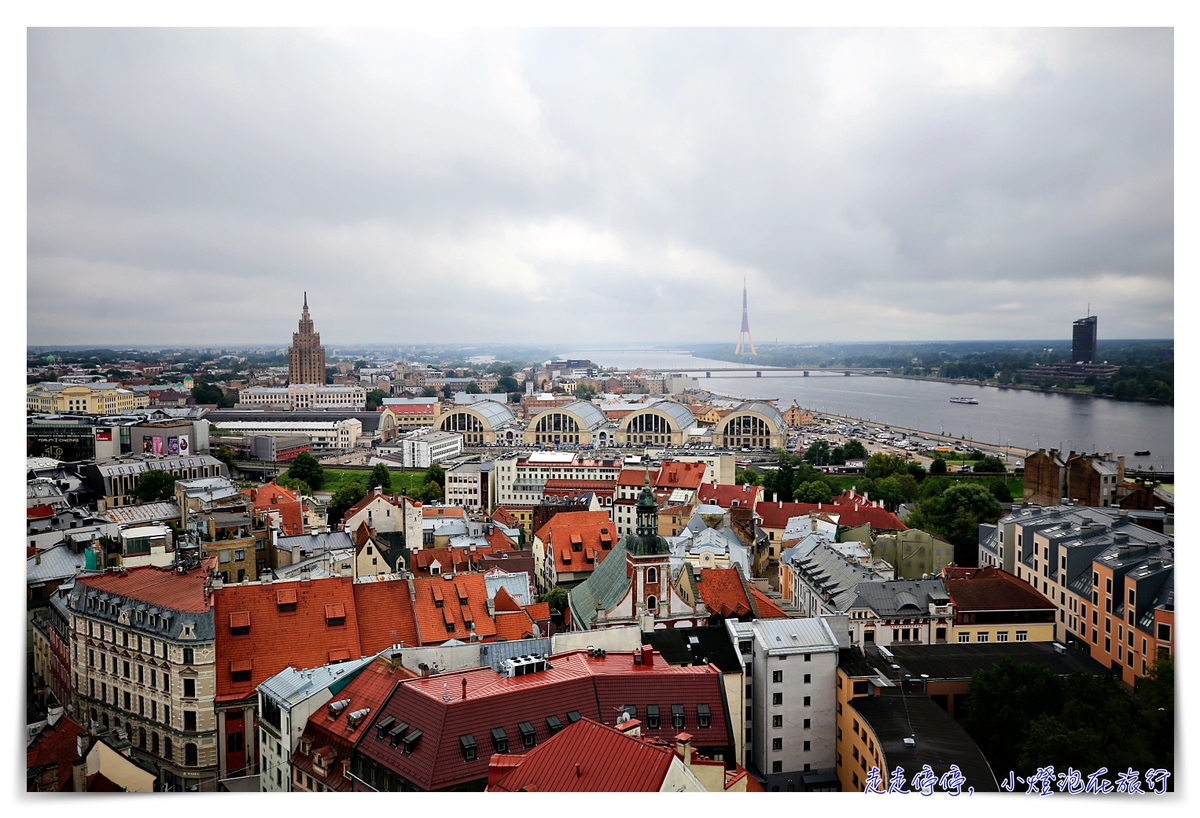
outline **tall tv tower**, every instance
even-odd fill
[[[744,278],[743,295],[743,305],[741,327],[737,344],[735,351],[735,355],[742,355],[743,341],[746,340],[749,344],[749,354],[756,357],[756,352],[750,331],[748,322],[746,282]]]

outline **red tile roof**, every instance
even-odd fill
[[[171,569],[146,566],[94,575],[81,576],[76,580],[79,584],[106,592],[117,594],[150,604],[186,613],[206,613],[210,608],[210,602],[204,591],[209,573],[216,560],[215,556],[210,560],[205,560],[203,567],[181,574]]]
[[[585,717],[522,756],[492,755],[498,765],[511,766],[493,783],[489,783],[488,791],[518,792],[525,791],[550,792],[659,792],[676,755],[672,747],[640,739]]]
[[[721,673],[713,666],[671,667],[658,654],[652,653],[652,664],[635,664],[631,652],[609,652],[605,658],[590,658],[584,650],[550,657],[551,669],[509,678],[486,666],[403,681],[380,711],[380,718],[390,716],[423,734],[410,755],[405,755],[403,746],[392,747],[372,730],[358,743],[357,752],[390,768],[421,790],[437,790],[488,778],[488,760],[493,749],[491,729],[503,728],[513,751],[523,750],[520,725],[528,721],[539,744],[550,738],[547,716],[556,716],[564,726],[568,724],[567,712],[573,711],[597,721],[613,723],[624,705],[633,704],[641,717],[649,703],[659,705],[662,728],[643,731],[649,737],[671,741],[679,731],[671,725],[671,705],[683,705],[686,729],[695,735],[694,747],[730,748],[733,743],[722,694]],[[471,734],[478,748],[477,759],[465,762],[459,738]],[[710,728],[698,727],[697,707],[705,703],[711,711]]]
[[[260,487],[241,490],[251,498],[254,509],[259,511],[274,510],[279,512],[282,533],[288,537],[304,533],[303,516],[299,494],[283,487],[273,481]]]
[[[528,613],[523,610],[519,609],[515,612],[497,611],[495,616],[496,632],[497,639],[502,638],[512,641],[534,637],[534,624]]]
[[[492,546],[492,553],[503,551],[514,551],[517,544],[498,528],[494,528],[489,532],[485,534],[486,538]]]
[[[359,639],[363,655],[371,655],[391,646],[402,643],[406,646],[420,645],[413,602],[407,580],[388,580],[382,581],[354,583],[352,587],[355,609],[363,613],[358,617]]]
[[[381,658],[362,669],[355,678],[333,697],[333,701],[349,700],[337,718],[331,718],[328,706],[309,715],[301,741],[292,757],[293,765],[330,788],[339,791],[351,791],[352,783],[342,775],[342,761],[349,758],[353,745],[369,726],[399,680],[416,677],[414,673],[399,665],[393,666],[388,660]],[[348,715],[365,709],[370,710],[355,727],[350,724]],[[315,767],[312,757],[322,750],[326,761],[324,769]],[[300,751],[306,739],[311,746],[308,754]]]
[[[734,568],[726,569],[699,569],[696,586],[698,595],[711,614],[727,617],[747,617],[752,611],[749,598],[739,572]]]
[[[519,522],[513,514],[503,507],[498,506],[493,512],[491,516],[493,520],[510,528],[515,528],[519,527]]]
[[[533,620],[538,621],[548,620],[552,617],[549,603],[543,602],[537,602],[524,607],[524,609],[530,616]]]
[[[1014,576],[993,566],[977,569],[955,569],[943,580],[956,613],[966,611],[1043,610],[1055,610],[1055,604]]]
[[[431,519],[445,517],[464,517],[464,508],[455,506],[438,506],[434,507],[426,506],[422,509],[424,519]]]
[[[356,658],[362,656],[352,579],[348,577],[331,577],[307,581],[281,583],[228,585],[213,592],[216,638],[215,674],[218,702],[241,700],[254,696],[258,684],[287,667],[314,668],[330,662],[331,653]],[[251,622],[249,633],[235,635],[230,628],[233,613],[249,613]],[[233,663],[251,661],[250,680],[235,682],[232,677]],[[295,599],[295,611],[281,611],[280,599]],[[342,613],[340,621],[329,615]]]
[[[35,505],[27,508],[27,519],[39,519],[48,518],[54,516],[54,508],[50,505]]]
[[[520,611],[521,607],[511,596],[503,586],[497,592],[493,599],[493,608],[495,612],[509,612]]]
[[[496,634],[495,624],[487,611],[488,598],[483,573],[455,575],[451,581],[441,577],[415,577],[414,582],[418,631],[423,645],[436,645],[453,638],[468,642],[473,631],[480,641],[492,641]],[[472,628],[465,627],[468,620],[473,624]]]
[[[785,529],[789,518],[817,512],[825,512],[839,515],[839,525],[848,528],[854,528],[868,522],[872,529],[880,531],[907,530],[906,526],[893,514],[885,509],[868,505],[856,504],[852,501],[842,503],[836,502],[817,504],[763,500],[754,509],[762,517],[761,527],[771,529]]]
[[[654,484],[656,488],[671,488],[697,489],[701,486],[707,467],[706,463],[699,462],[686,462],[664,461]]]
[[[381,412],[385,409],[390,410],[393,414],[398,416],[411,415],[427,415],[433,413],[436,404],[431,400],[431,403],[407,404],[389,404],[378,408]]]
[[[765,594],[754,587],[750,585],[750,590],[758,610],[759,619],[787,618],[790,616],[785,612]]]
[[[726,509],[733,507],[735,503],[739,507],[754,508],[763,490],[761,486],[706,483],[701,486],[698,493],[701,503],[719,506]]]
[[[555,515],[537,534],[553,551],[555,570],[559,573],[585,573],[593,571],[611,551],[619,539],[616,525],[610,519],[607,512],[566,512]]]
[[[63,791],[72,781],[73,765],[77,752],[77,734],[87,732],[83,726],[64,714],[55,726],[46,728],[28,745],[26,758],[27,770],[57,763],[57,783],[55,791]]]

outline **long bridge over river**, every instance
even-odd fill
[[[743,366],[741,367],[685,367],[672,370],[681,373],[704,373],[705,377],[711,377],[713,373],[754,373],[756,377],[762,377],[764,373],[800,373],[804,377],[808,377],[810,373],[833,375],[841,374],[845,376],[858,375],[887,375],[891,374],[889,370],[885,368],[843,367],[763,367],[759,368]]]

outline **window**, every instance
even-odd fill
[[[194,663],[194,648],[183,648],[183,663],[189,665]]]
[[[196,711],[186,710],[183,713],[183,720],[184,730],[191,731],[196,731],[197,727],[197,715]]]
[[[811,750],[811,741],[804,741],[803,746],[803,751],[808,752]]]
[[[1157,623],[1157,640],[1167,642],[1171,641],[1171,625],[1166,623]]]
[[[123,694],[124,709],[128,711],[132,709],[131,704],[131,694],[129,691],[125,691]]]
[[[239,752],[244,750],[244,733],[240,731],[237,732],[229,733],[228,738],[227,748],[229,752]]]
[[[548,731],[552,736],[563,729],[562,721],[555,715],[551,715],[546,719]],[[657,718],[657,705],[652,705],[648,707],[648,712],[651,707],[654,708],[655,718]],[[657,727],[657,723],[656,723],[650,726]]]
[[[1019,642],[1023,642],[1027,641],[1028,637],[1028,631],[1016,631],[1016,637],[1015,641]]]
[[[811,704],[811,696],[805,696],[803,699],[803,706],[807,707],[812,705]]]
[[[679,729],[683,728],[685,725],[685,721],[684,708],[682,704],[674,704],[671,706],[672,724],[674,728]]]
[[[124,660],[122,670],[122,676],[127,679],[131,678],[130,667],[130,663]]]
[[[171,723],[171,709],[169,704],[163,704],[163,722],[168,725],[172,724]]]
[[[782,761],[772,761],[772,773],[782,773]]]
[[[704,703],[697,704],[698,724],[699,728],[709,728],[711,725],[711,712],[708,704]]]
[[[234,561],[243,561],[245,558],[245,550],[239,549],[234,551]]]
[[[521,735],[523,747],[528,749],[535,746],[536,738],[536,734],[534,728],[529,721],[519,723],[518,728]]]
[[[658,583],[657,569],[653,567],[649,567],[646,571],[646,576],[645,580],[648,585]]]
[[[472,734],[465,734],[460,736],[460,745],[463,755],[464,761],[474,761],[477,757],[477,744]]]
[[[803,729],[811,729],[811,719],[805,718],[803,721]]]
[[[1113,589],[1113,581],[1111,577],[1107,577],[1105,585],[1106,585],[1106,593],[1111,594]]]
[[[193,678],[183,678],[183,698],[195,698],[196,694],[196,680]]]
[[[970,632],[960,632],[958,635],[958,643],[968,643],[970,640]]]
[[[811,674],[804,674],[804,684],[810,684],[811,682]]]
[[[137,667],[138,684],[144,684],[144,673],[145,669],[144,666],[139,664]]]
[[[773,715],[772,718],[772,728],[783,728],[783,715]]]
[[[977,642],[983,643],[988,642],[990,638],[990,634],[987,632],[979,632],[977,635]]]
[[[185,744],[184,762],[185,766],[196,766],[198,763],[198,754],[197,747],[193,742]]]
[[[804,661],[806,662],[810,662],[811,660],[811,654],[804,654]]]
[[[580,720],[581,715],[578,711],[572,710],[573,711],[568,711],[567,716],[569,723],[574,723]]]
[[[782,705],[783,701],[783,696],[782,692],[777,692],[772,694],[772,705],[777,706]]]
[[[859,680],[854,682],[853,691],[855,695],[868,695],[868,682],[864,680]]]
[[[163,756],[168,759],[173,759],[173,745],[171,737],[165,736],[163,739],[164,745]]]
[[[782,683],[783,679],[783,673],[780,669],[772,672],[772,683]]]
[[[783,740],[780,736],[772,739],[772,751],[782,751],[783,747]]]
[[[504,729],[500,727],[491,729],[491,734],[495,751],[497,753],[508,753],[508,738]]]
[[[151,734],[151,753],[158,756],[160,749],[160,737],[158,733],[155,732]]]
[[[997,637],[997,642],[1007,642],[1009,641],[1008,637],[1009,635],[1007,631],[998,631],[996,635]]]
[[[151,700],[151,719],[157,721],[158,717],[158,705],[157,701]]]

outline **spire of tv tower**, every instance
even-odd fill
[[[743,290],[743,303],[741,327],[737,344],[735,351],[735,355],[741,355],[743,347],[744,340],[748,341],[749,347],[749,354],[753,356],[757,355],[754,345],[748,322],[747,299],[747,292],[745,279],[744,277]]]

